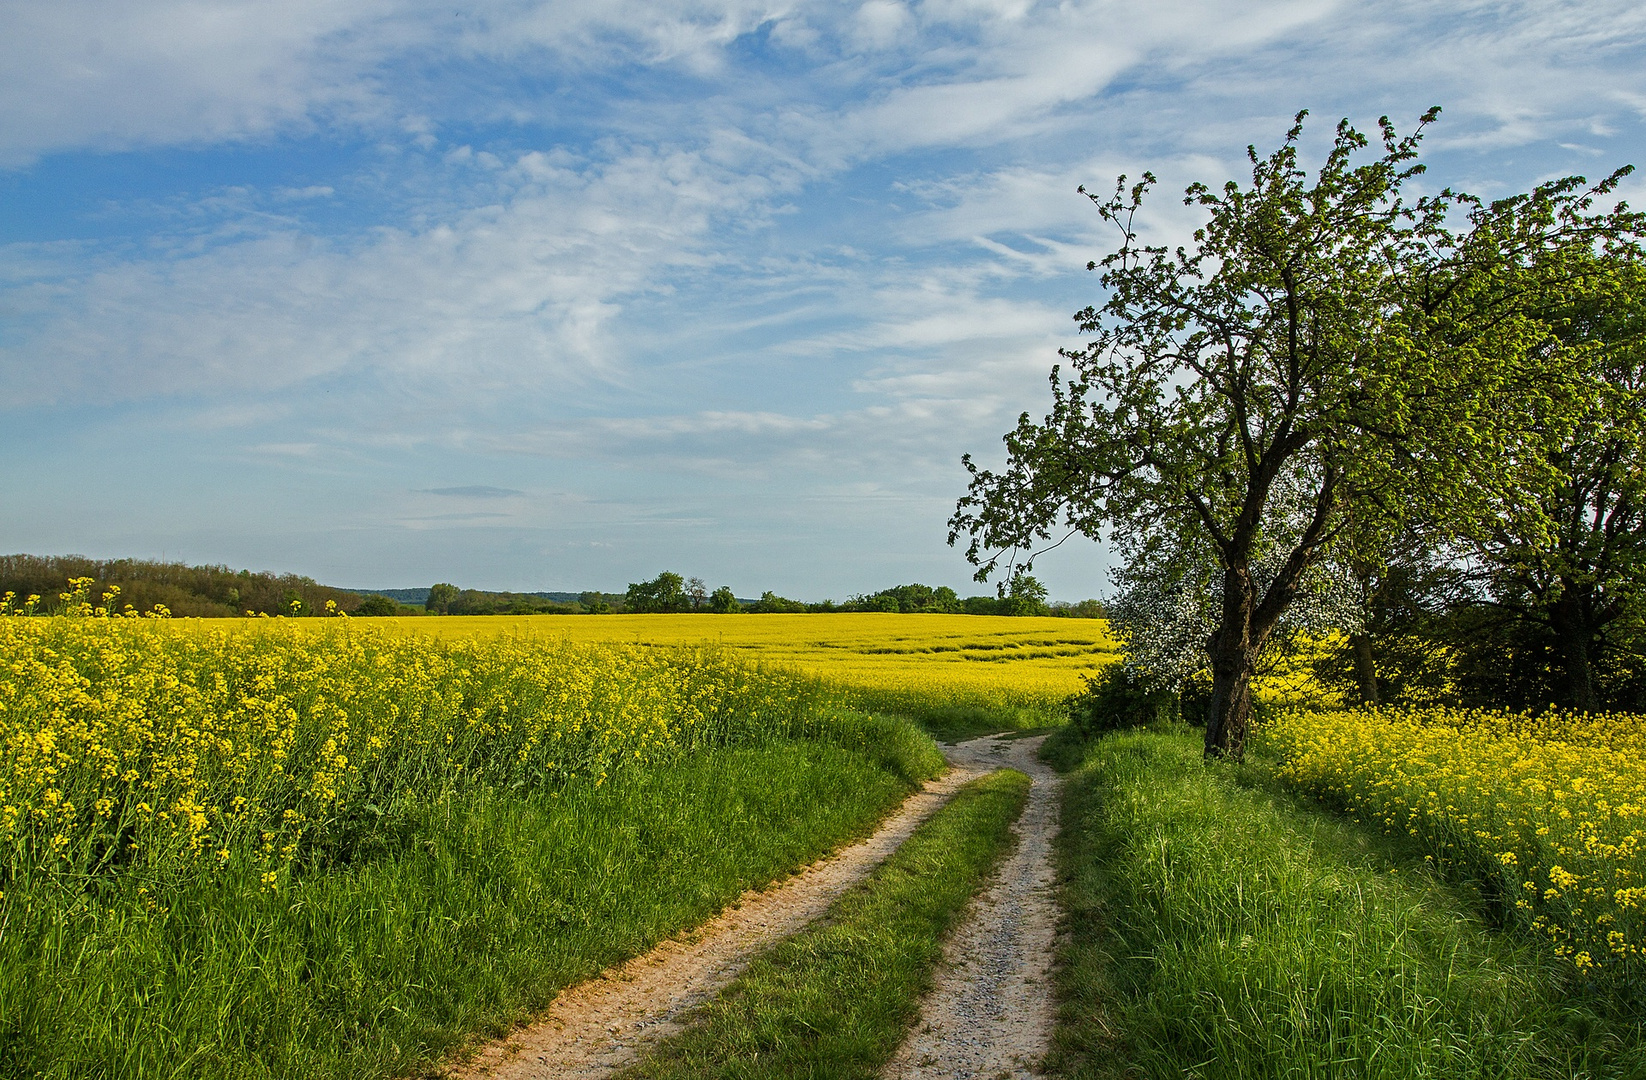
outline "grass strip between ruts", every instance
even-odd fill
[[[683,1080],[687,1078],[825,1077],[839,1079],[876,1077],[918,1016],[919,1003],[942,951],[942,939],[1007,848],[1011,826],[1023,809],[1031,782],[1021,771],[1001,770],[967,784],[865,881],[840,898],[821,921],[764,953],[686,1031],[657,1047],[647,1060],[623,1074],[626,1080]]]
[[[1081,744],[1069,732],[1053,739],[1047,756],[1069,771],[1059,844],[1064,906],[1070,932],[1059,971],[1060,1013],[1050,1065],[1068,1077],[1246,1080],[1325,1077],[1388,1080],[1431,1077],[1554,1078],[1646,1075],[1640,1027],[1563,980],[1535,942],[1488,926],[1479,896],[1439,878],[1415,848],[1276,790],[1264,765],[1203,764],[1197,737],[1139,730]]]

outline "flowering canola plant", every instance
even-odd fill
[[[413,617],[394,620],[406,632],[449,638],[482,638],[510,632],[589,642],[625,642],[658,646],[717,645],[757,660],[809,672],[842,689],[868,709],[921,711],[944,705],[1060,710],[1065,698],[1081,689],[1083,678],[1118,660],[1119,645],[1102,619],[875,613],[746,614],[671,614],[591,616],[515,616]]]
[[[580,775],[598,784],[629,764],[658,761],[687,750],[801,736],[827,723],[834,695],[806,674],[764,668],[718,647],[659,648],[503,634],[485,638],[443,639],[346,620],[249,620],[230,622],[72,617],[0,618],[0,900],[19,880],[57,880],[76,888],[111,871],[162,876],[239,864],[253,868],[273,890],[306,859],[324,859],[362,826],[466,785],[549,786]]]
[[[1646,734],[1638,716],[1548,714],[1541,716],[1430,708],[1402,710],[1292,711],[1267,724],[1261,736],[1281,755],[1280,777],[1295,788],[1340,805],[1356,815],[1420,839],[1444,859],[1460,862],[1497,884],[1523,922],[1551,940],[1555,953],[1584,974],[1637,982],[1646,974]]]

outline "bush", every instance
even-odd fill
[[[355,614],[359,616],[379,617],[398,615],[400,606],[392,597],[376,594],[371,594],[364,596]]]
[[[1172,721],[1178,717],[1178,697],[1171,690],[1150,687],[1142,678],[1122,664],[1116,663],[1105,667],[1098,675],[1085,677],[1086,688],[1068,700],[1070,724],[1086,736],[1104,732]]]

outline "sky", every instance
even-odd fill
[[[1340,117],[1369,130],[1384,113],[1404,132],[1430,104],[1445,110],[1425,139],[1426,184],[1501,196],[1571,172],[1597,178],[1626,163],[1646,165],[1646,7],[1633,0],[1482,2],[871,0],[860,4],[729,0],[442,3],[403,0],[0,0],[0,552],[152,558],[301,573],[340,586],[620,591],[667,568],[735,591],[820,601],[916,581],[984,593],[945,527],[966,482],[962,453],[993,465],[1019,412],[1044,413],[1057,349],[1082,344],[1072,313],[1101,298],[1086,264],[1114,246],[1079,184],[1101,191],[1148,168],[1162,179],[1142,221],[1148,237],[1183,236],[1196,222],[1174,192],[1241,175],[1248,143],[1272,150],[1299,109],[1311,110],[1304,158],[1317,161]],[[1036,563],[1054,599],[1104,595],[1109,557],[1101,544],[1075,540]]]

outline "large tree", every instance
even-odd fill
[[[1447,190],[1408,201],[1402,190],[1421,171],[1417,149],[1431,109],[1414,133],[1400,138],[1386,118],[1380,121],[1380,154],[1363,161],[1371,141],[1344,121],[1313,178],[1298,165],[1302,112],[1280,148],[1264,158],[1248,147],[1252,183],[1188,187],[1184,201],[1207,215],[1189,244],[1173,249],[1141,243],[1134,223],[1155,178],[1090,199],[1119,233],[1119,248],[1094,264],[1108,300],[1075,316],[1091,340],[1083,350],[1063,350],[1071,374],[1052,369],[1052,411],[1038,424],[1025,413],[1005,440],[1009,460],[999,473],[965,462],[973,478],[951,521],[950,541],[969,535],[968,555],[982,580],[1003,560],[1073,534],[1110,538],[1136,558],[1210,559],[1217,567],[1218,614],[1205,646],[1213,680],[1205,732],[1207,755],[1242,755],[1256,665],[1307,575],[1353,521],[1360,530],[1413,509],[1462,533],[1476,529],[1555,482],[1555,469],[1535,451],[1534,424],[1568,423],[1580,375],[1542,313],[1587,289],[1598,251],[1623,256],[1641,229],[1625,210],[1592,211],[1596,198],[1611,193],[1622,172],[1592,188],[1575,176],[1491,204]]]

